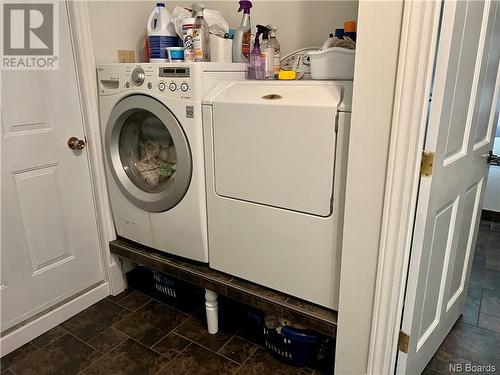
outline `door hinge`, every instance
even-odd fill
[[[425,151],[425,149],[422,153],[421,165],[420,174],[422,176],[431,176],[433,171],[433,167],[434,163],[435,153],[433,152]]]
[[[408,353],[409,342],[409,338],[410,338],[408,334],[402,331],[399,332],[398,345],[398,350],[404,353]]]

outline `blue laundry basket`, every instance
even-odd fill
[[[284,326],[279,333],[276,329],[270,329],[265,326],[263,318],[251,312],[251,319],[260,327],[265,347],[281,360],[294,366],[301,367],[309,365],[313,367],[317,367],[327,358],[332,359],[334,351],[334,339],[311,331],[298,329],[288,326]]]

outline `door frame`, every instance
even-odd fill
[[[367,373],[372,374],[386,373],[391,374],[395,373],[398,350],[398,342],[404,303],[412,240],[417,204],[422,154],[424,147],[429,103],[428,98],[431,88],[443,0],[433,2],[405,1],[403,28],[401,38],[400,60],[398,66],[397,92],[395,101],[384,205],[384,213],[377,270],[376,291],[373,309],[372,326]]]
[[[352,112],[350,130],[348,165],[347,169],[339,299],[335,372],[343,374],[365,374],[368,369],[368,362],[379,249],[385,196],[389,149],[393,117],[404,10],[406,0],[388,1],[359,1],[358,16],[358,32],[354,79]],[[381,33],[372,33],[377,29]]]
[[[76,61],[76,68],[84,118],[84,129],[87,142],[89,163],[99,240],[101,246],[100,250],[105,277],[109,285],[109,294],[116,295],[125,289],[126,284],[122,270],[122,264],[120,260],[109,252],[109,242],[116,239],[116,235],[110,206],[105,172],[104,155],[102,147],[104,141],[101,136],[99,115],[97,83],[96,62],[92,39],[90,15],[87,1],[76,1],[66,0],[69,16],[70,29]]]

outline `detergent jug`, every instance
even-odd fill
[[[147,29],[149,44],[149,56],[151,62],[163,62],[168,61],[167,51],[166,48],[171,47],[178,47],[178,38],[173,23],[172,24],[170,14],[166,8],[164,3],[157,3],[155,8],[149,17]]]

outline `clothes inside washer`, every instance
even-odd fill
[[[168,144],[153,140],[146,140],[139,143],[141,159],[135,164],[137,169],[148,185],[152,187],[155,187],[172,176],[175,172],[176,164],[172,157],[168,157],[175,153],[175,148],[172,143]]]
[[[158,192],[167,181],[174,176],[177,162],[177,157],[174,143],[165,125],[155,116],[148,112],[143,112],[132,115],[128,120],[121,133],[121,140],[120,155],[125,171],[137,187],[149,192]]]

